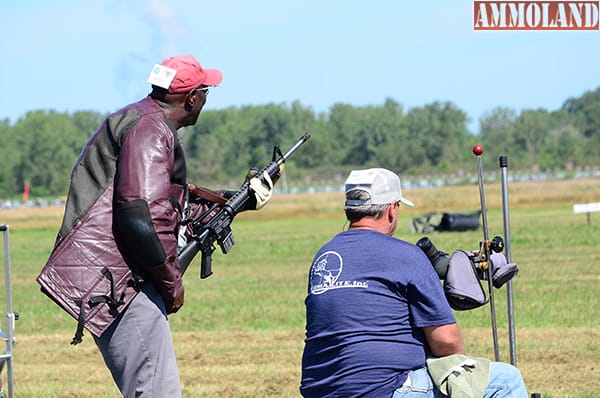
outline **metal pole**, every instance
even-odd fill
[[[505,253],[508,263],[511,263],[510,227],[508,192],[508,180],[507,176],[508,158],[507,156],[499,156],[499,165],[501,169],[502,181],[503,221],[504,225]],[[510,359],[512,366],[517,366],[516,349],[516,339],[514,317],[514,309],[513,294],[512,279],[507,282],[507,301],[508,317],[509,339]]]
[[[4,238],[5,270],[6,311],[6,326],[7,330],[5,331],[6,349],[4,353],[0,357],[6,360],[7,364],[7,377],[8,397],[13,398],[13,365],[12,360],[14,336],[14,327],[15,315],[12,310],[12,300],[11,277],[10,256],[9,233],[9,225],[0,225],[0,231],[3,231]]]
[[[484,236],[484,243],[481,250],[485,250],[485,259],[488,263],[487,272],[488,289],[489,295],[491,317],[493,341],[494,347],[495,360],[499,362],[500,358],[498,344],[498,340],[495,305],[492,278],[492,268],[490,258],[491,248],[490,250],[487,219],[487,212],[484,189],[483,178],[483,169],[481,156],[483,152],[483,148],[480,144],[473,147],[473,152],[477,157],[480,198],[482,214],[482,220]]]

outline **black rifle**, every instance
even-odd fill
[[[251,195],[248,181],[223,205],[216,203],[201,215],[191,222],[192,235],[190,241],[179,253],[179,262],[182,275],[198,252],[202,253],[200,278],[208,278],[212,273],[212,254],[215,249],[214,243],[217,242],[224,254],[228,253],[234,244],[233,234],[230,226],[237,213],[244,209]],[[305,142],[310,138],[310,134],[306,132],[284,155],[276,144],[273,150],[273,160],[265,167],[255,175],[261,178],[266,171],[274,182],[279,177],[283,163]]]

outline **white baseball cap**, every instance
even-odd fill
[[[372,168],[361,170],[352,170],[347,178],[345,182],[345,193],[356,190],[360,190],[369,194],[370,198],[365,200],[346,199],[345,206],[357,206],[383,204],[389,204],[395,201],[399,201],[404,204],[410,206],[414,206],[413,202],[407,199],[402,196],[401,185],[398,175],[389,170],[381,168]]]

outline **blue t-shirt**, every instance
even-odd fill
[[[409,370],[425,366],[427,351],[425,338],[420,328],[455,323],[455,318],[446,300],[440,280],[428,259],[417,246],[372,230],[349,230],[336,236],[318,251],[310,268],[306,306],[306,336],[302,362],[302,378],[300,390],[304,397],[391,397],[395,389],[402,385]]]

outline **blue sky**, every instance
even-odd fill
[[[390,97],[408,109],[439,101],[451,101],[471,117],[470,130],[477,133],[479,118],[499,106],[515,109],[559,109],[564,101],[600,87],[600,31],[474,31],[473,26],[473,1],[330,0],[278,1],[130,0],[56,1],[20,0],[3,3],[0,48],[2,59],[1,86],[5,94],[0,109],[0,118],[15,122],[29,111],[41,109],[72,112],[78,110],[113,111],[146,95],[150,89],[146,79],[153,64],[175,54],[193,53],[205,67],[221,68],[224,78],[220,87],[211,91],[206,109],[221,109],[232,106],[290,103],[295,100],[317,112],[327,112],[334,103],[347,103],[357,106],[380,105]]]

